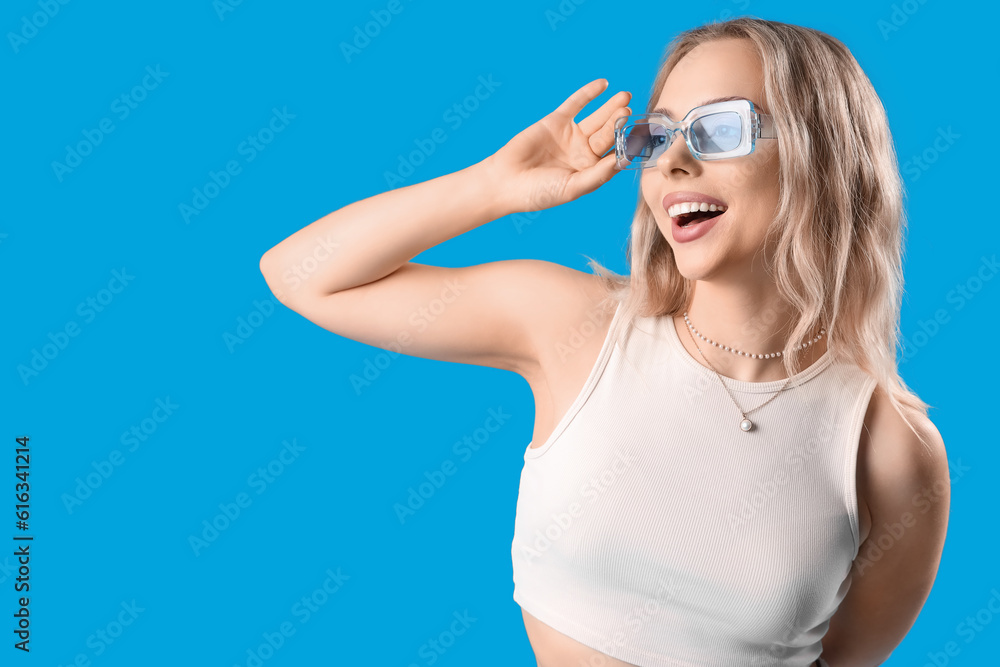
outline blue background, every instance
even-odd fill
[[[588,81],[605,76],[611,85],[577,120],[622,88],[633,92],[633,108],[644,107],[662,50],[678,30],[744,13],[819,28],[846,42],[869,75],[888,112],[910,197],[903,332],[911,344],[901,375],[929,403],[954,467],[949,536],[935,587],[912,631],[885,665],[923,665],[950,640],[961,648],[948,664],[995,664],[1000,618],[994,616],[970,638],[958,625],[985,609],[1000,581],[996,565],[996,434],[984,417],[995,411],[997,296],[1000,278],[976,283],[977,272],[998,250],[993,154],[973,139],[976,129],[996,134],[970,106],[995,105],[997,7],[967,2],[848,2],[816,5],[758,0],[644,4],[640,31],[615,32],[624,6],[607,2],[401,3],[402,10],[350,58],[341,49],[387,2],[320,3],[247,1],[223,11],[211,2],[68,2],[34,31],[26,26],[41,4],[12,0],[1,10],[5,148],[0,248],[7,316],[2,346],[3,542],[13,544],[14,437],[31,435],[32,637],[30,657],[12,648],[13,546],[0,556],[1,663],[69,665],[81,654],[100,667],[143,664],[239,665],[285,622],[296,630],[262,665],[431,665],[427,645],[464,612],[476,619],[434,664],[521,665],[534,663],[512,590],[510,551],[518,478],[533,425],[532,392],[520,376],[498,370],[395,355],[333,335],[275,302],[257,267],[263,251],[332,210],[389,189],[385,174],[438,127],[447,135],[404,182],[429,180],[485,158]],[[500,219],[424,252],[416,260],[453,267],[516,258],[541,258],[587,271],[585,253],[621,273],[637,182],[621,175],[595,193],[537,216]],[[450,458],[458,470],[403,524],[392,508]],[[465,461],[452,446],[484,425],[491,409],[507,412],[511,418]],[[445,111],[474,92],[481,76],[500,84],[460,125],[446,121]],[[232,159],[240,168],[196,216],[180,212]],[[104,119],[114,128],[69,172],[53,170]],[[244,141],[270,123],[274,108],[295,116],[250,158]],[[117,99],[142,83],[147,67],[164,73],[126,117]],[[305,617],[300,604],[338,570],[349,579]],[[111,644],[97,639],[134,602],[134,619]],[[369,363],[384,362],[375,380],[357,392],[350,382]],[[214,521],[224,528],[198,549],[190,541]],[[35,375],[21,372],[48,343],[49,358]],[[940,152],[933,141],[948,128],[960,137]],[[221,513],[239,497],[251,500],[233,520]],[[288,463],[274,463],[288,442],[301,448]],[[387,125],[400,144],[370,141]],[[157,400],[177,406],[158,422]],[[143,441],[122,439],[131,428],[146,429]],[[912,159],[926,153],[934,161],[921,171]],[[948,320],[935,329],[928,324],[942,308]],[[977,289],[959,304],[959,284]],[[271,464],[270,483],[252,475]],[[131,275],[123,289],[113,272]]]

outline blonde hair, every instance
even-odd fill
[[[780,201],[766,240],[775,244],[774,262],[767,267],[782,298],[798,317],[781,357],[788,377],[800,371],[795,342],[810,339],[822,322],[827,331],[827,347],[834,359],[853,363],[875,379],[896,409],[925,446],[929,444],[904,408],[926,416],[928,407],[900,378],[896,358],[903,279],[902,251],[906,222],[903,206],[904,191],[885,110],[869,79],[846,46],[832,36],[810,28],[749,17],[739,17],[727,21],[711,23],[682,32],[669,45],[653,85],[647,112],[657,103],[668,75],[682,58],[700,44],[721,39],[749,39],[762,59],[765,101],[778,134]],[[620,301],[623,318],[678,315],[687,307],[693,286],[677,269],[674,256],[640,191],[626,253],[631,275],[616,275],[591,258],[588,263],[604,287],[606,301]]]

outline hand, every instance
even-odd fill
[[[555,110],[516,135],[503,147],[487,159],[491,174],[512,212],[536,211],[566,203],[595,190],[618,172],[614,152],[602,158],[603,154],[614,145],[614,122],[618,117],[628,115],[632,112],[626,105],[630,100],[630,92],[620,91],[578,124],[573,119],[590,102],[607,88],[607,79],[597,79],[578,89]]]

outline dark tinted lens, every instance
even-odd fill
[[[637,123],[624,127],[624,147],[626,158],[631,162],[644,162],[656,157],[666,142],[666,129],[661,125],[646,123]]]
[[[691,127],[691,141],[695,149],[699,152],[708,154],[731,151],[738,147],[742,140],[742,123],[740,115],[735,112],[723,112],[702,117],[695,121]]]

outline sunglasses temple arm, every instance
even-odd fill
[[[770,116],[763,114],[759,114],[759,138],[777,138],[776,128],[774,126],[773,120]]]

